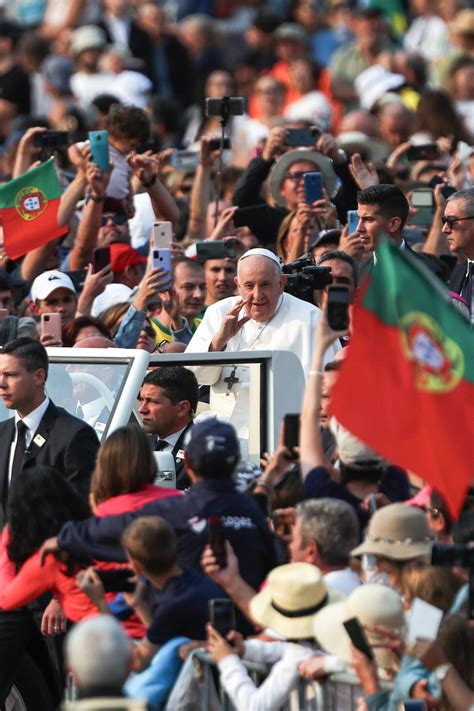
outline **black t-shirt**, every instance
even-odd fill
[[[30,85],[29,77],[19,65],[15,65],[4,74],[0,74],[0,98],[16,105],[19,114],[29,114],[31,106]]]
[[[153,645],[160,645],[177,636],[185,636],[195,640],[202,640],[206,638],[205,626],[209,619],[208,608],[209,599],[227,597],[223,590],[201,573],[189,567],[184,567],[182,574],[170,579],[165,586],[157,595],[157,604],[154,610],[151,624],[147,632],[147,638]]]

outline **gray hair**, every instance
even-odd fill
[[[447,199],[447,203],[459,200],[463,200],[463,209],[468,213],[474,214],[474,188],[467,188],[458,191],[454,193]]]
[[[96,689],[105,687],[121,691],[130,671],[131,657],[131,642],[126,636],[119,622],[110,615],[99,615],[80,622],[74,626],[67,636],[66,641],[66,658],[68,666],[73,674],[78,687],[85,689]]]
[[[301,503],[296,508],[297,517],[300,522],[301,537],[303,545],[307,545],[311,541],[315,541],[318,547],[322,561],[327,565],[348,565],[351,551],[359,543],[360,537],[359,523],[353,507],[341,500],[329,498],[307,500]]]

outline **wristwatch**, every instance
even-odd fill
[[[94,195],[93,193],[89,193],[86,199],[86,203],[92,200],[93,201],[97,203],[101,203],[105,202],[107,195],[105,194],[101,196]]]
[[[441,684],[444,680],[452,666],[452,664],[450,663],[446,663],[440,665],[433,670],[434,675],[438,682]]]
[[[156,183],[157,179],[157,175],[155,174],[153,174],[149,181],[142,181],[142,185],[147,188],[152,186]]]

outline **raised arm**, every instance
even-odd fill
[[[141,154],[132,153],[126,158],[134,175],[140,181],[145,190],[149,194],[152,204],[156,219],[166,221],[171,221],[175,229],[179,219],[179,209],[174,199],[167,189],[161,182],[158,176],[158,160],[152,156]]]
[[[210,135],[206,135],[201,138],[200,155],[200,161],[197,168],[193,183],[190,201],[190,211],[187,235],[194,240],[203,240],[207,238],[207,210],[211,197],[211,192],[212,186],[211,175],[213,163],[217,159],[219,152],[210,148],[210,143],[214,136]]]
[[[86,169],[87,184],[90,190],[86,204],[83,211],[74,245],[70,253],[70,266],[71,270],[83,269],[92,261],[93,251],[96,246],[103,213],[103,205],[106,198],[107,188],[110,177],[111,171],[103,172],[96,164],[88,162]]]

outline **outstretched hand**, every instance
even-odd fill
[[[211,343],[211,351],[221,351],[225,349],[229,340],[235,336],[250,318],[247,314],[240,318],[239,317],[241,311],[249,302],[249,300],[238,300],[232,307],[224,318],[219,331],[213,339]]]

